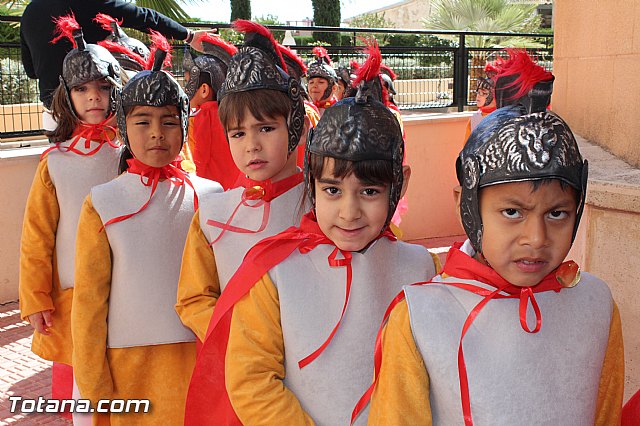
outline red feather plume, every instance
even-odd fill
[[[251,21],[239,19],[233,22],[232,27],[236,31],[244,33],[256,33],[261,35],[265,37],[270,41],[273,46],[273,49],[279,58],[281,63],[279,65],[283,70],[287,71],[286,65],[283,58],[281,53],[277,46],[277,43],[270,31],[265,27],[257,23]]]
[[[104,40],[96,43],[101,46],[106,48],[109,52],[114,53],[120,53],[125,55],[138,63],[145,69],[146,65],[144,58],[123,45],[110,41]]]
[[[72,44],[75,49],[77,44],[73,36],[73,31],[81,29],[80,25],[77,22],[73,13],[70,13],[69,15],[53,18],[53,21],[56,25],[54,33],[57,36],[51,40],[51,43],[56,43],[63,38],[67,38]]]
[[[286,56],[298,64],[301,69],[303,74],[307,72],[307,67],[304,63],[291,49],[286,46],[278,44],[278,49],[279,47],[280,53],[284,56]]]
[[[332,65],[332,61],[329,55],[327,49],[322,46],[317,46],[312,49],[312,53],[318,58],[324,60],[328,65]]]
[[[519,91],[513,96],[516,98],[523,96],[531,90],[538,82],[553,79],[552,73],[547,71],[541,66],[536,64],[525,50],[521,49],[505,49],[510,56],[507,60],[503,62],[497,78],[513,75],[518,75],[517,79],[505,87],[509,87],[520,86]]]
[[[96,15],[96,17],[92,20],[101,25],[102,29],[106,31],[112,32],[112,28],[111,28],[110,24],[114,22],[118,24],[118,26],[122,25],[123,20],[118,20],[114,18],[109,15],[101,13],[100,13]]]
[[[380,66],[382,62],[382,57],[376,39],[370,39],[365,41],[366,45],[364,52],[368,54],[368,56],[366,60],[358,71],[357,75],[352,84],[354,88],[362,81],[367,81],[378,77],[380,70]]]
[[[155,54],[157,50],[161,50],[167,53],[167,54],[163,62],[163,66],[169,68],[171,67],[171,46],[165,37],[160,33],[154,30],[150,30],[152,45],[150,50],[150,54],[145,65],[145,70],[152,70],[154,62]]]
[[[200,39],[202,43],[209,43],[220,47],[225,50],[228,54],[232,56],[237,53],[237,49],[234,45],[229,43],[218,36],[214,36],[206,32]]]
[[[494,62],[490,62],[485,65],[484,71],[486,75],[490,78],[492,78],[496,75],[499,74],[502,64],[502,60],[500,59],[501,60],[497,60]]]
[[[388,74],[391,79],[391,80],[395,80],[397,77],[397,76],[393,70],[388,66],[387,65],[382,63],[380,66],[381,70],[383,70],[387,71]]]
[[[361,68],[361,64],[358,62],[354,60],[350,62],[350,66],[353,70],[357,70]]]

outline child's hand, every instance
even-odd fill
[[[44,335],[52,335],[47,329],[52,326],[51,314],[51,310],[46,310],[29,315],[27,318],[32,327],[38,332]]]

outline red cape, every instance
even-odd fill
[[[198,111],[193,117],[193,136],[195,143],[193,157],[196,168],[196,174],[201,177],[219,182],[225,190],[232,188],[240,173],[232,158],[225,132],[218,116],[218,104],[214,100],[201,105]]]

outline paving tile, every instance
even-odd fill
[[[40,396],[51,398],[51,362],[43,360],[30,351],[32,330],[28,324],[20,319],[19,314],[18,301],[0,305],[0,426],[8,425],[37,426],[43,425],[54,426],[70,426],[72,422],[63,418],[56,414],[40,414],[10,413],[10,407],[9,396],[18,395],[25,398],[36,399]]]

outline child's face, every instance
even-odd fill
[[[326,79],[319,77],[314,77],[308,80],[308,84],[309,96],[311,97],[312,101],[316,102],[322,100],[329,83]]]
[[[237,123],[226,129],[232,157],[239,170],[251,179],[259,181],[270,179],[277,181],[296,173],[295,156],[289,156],[288,147],[288,128],[284,117],[280,116],[273,118],[264,117],[262,120],[258,120],[247,110],[241,123]],[[289,161],[291,157],[294,161]]]
[[[107,117],[109,110],[110,94],[112,86],[106,79],[92,81],[70,89],[70,95],[73,106],[79,119],[88,124],[97,124],[101,122]]]
[[[133,155],[144,164],[154,167],[162,167],[175,160],[179,153],[182,145],[182,136],[181,121],[179,117],[177,107],[173,106],[154,107],[148,106],[136,106],[126,115],[126,126],[129,143]]]
[[[531,182],[517,182],[494,185],[483,188],[480,192],[480,211],[484,229],[482,239],[482,253],[489,265],[505,279],[516,286],[532,286],[537,284],[562,263],[570,249],[577,210],[576,191],[570,187],[563,190],[558,179],[548,183],[543,183],[535,192]]]
[[[486,89],[477,89],[476,96],[477,107],[484,107],[495,106],[495,97],[493,97],[491,102],[487,106],[487,99],[491,94],[490,90]]]
[[[322,231],[339,249],[349,251],[360,251],[379,235],[386,221],[389,208],[389,184],[373,185],[362,181],[353,174],[340,178],[333,176],[333,159],[328,157],[325,161],[321,177],[315,179],[315,206],[318,225]]]

